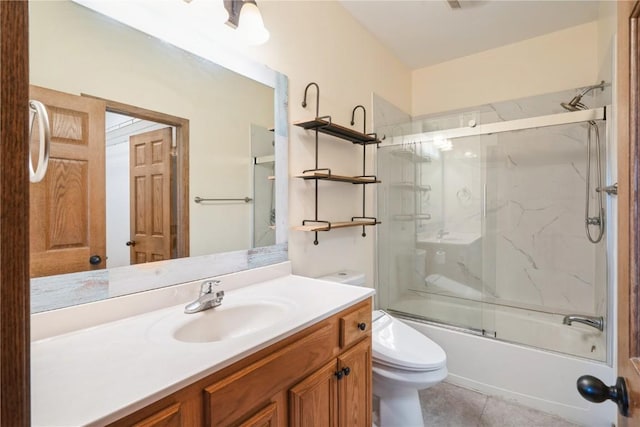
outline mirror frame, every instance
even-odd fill
[[[274,118],[276,219],[275,223],[276,245],[237,251],[174,259],[130,266],[53,276],[31,281],[31,312],[34,313],[77,305],[197,280],[283,262],[288,260],[288,80],[287,76],[220,46],[217,42],[202,31],[195,31],[187,37],[173,33],[167,34],[165,29],[173,27],[166,24],[173,17],[147,13],[139,13],[139,7],[148,8],[151,2],[126,2],[126,8],[122,8],[122,2],[113,2],[82,0],[71,1],[177,47],[265,85],[274,88]],[[87,273],[89,281],[108,281],[108,286],[87,286]]]

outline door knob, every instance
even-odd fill
[[[92,265],[97,265],[101,263],[102,262],[102,258],[98,255],[91,255],[89,259],[89,263]]]
[[[584,375],[577,379],[577,388],[581,396],[587,400],[594,403],[601,403],[608,399],[616,403],[620,414],[624,416],[629,416],[629,400],[626,383],[623,377],[618,377],[615,386],[607,386],[598,378],[588,375]]]
[[[126,244],[128,246],[135,246],[136,244],[137,243],[133,240],[129,240],[131,241],[127,241]]]

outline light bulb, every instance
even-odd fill
[[[266,29],[260,12],[255,2],[245,2],[242,7],[239,18],[237,30],[246,41],[252,45],[257,45],[265,43],[269,38],[270,34]]]

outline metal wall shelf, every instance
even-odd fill
[[[301,231],[311,232],[324,231],[329,231],[333,229],[353,227],[364,226],[374,226],[381,223],[376,220],[351,220],[353,221],[329,222],[320,222],[313,224],[306,224],[301,226],[297,226],[293,227],[294,230]]]
[[[322,180],[339,182],[343,182],[355,184],[368,184],[381,183],[375,176],[346,176],[338,175],[330,173],[322,172],[309,172],[302,175],[296,177],[307,180]]]
[[[337,138],[361,145],[379,144],[380,142],[375,134],[367,134],[333,123],[332,123],[330,116],[320,117],[310,120],[293,123],[297,126],[301,127],[307,130],[316,130],[321,133],[333,136]]]
[[[431,156],[419,154],[416,153],[412,150],[402,148],[395,150],[391,151],[390,154],[396,157],[416,163],[428,163],[432,161]]]
[[[378,218],[366,216],[366,192],[364,184],[372,184],[379,183],[376,176],[366,174],[366,150],[368,145],[374,144],[378,147],[380,142],[375,134],[366,134],[366,111],[363,105],[358,105],[352,110],[351,126],[355,124],[354,118],[357,108],[362,108],[364,118],[363,132],[359,132],[349,128],[333,123],[330,116],[319,117],[319,86],[313,82],[306,85],[302,105],[305,109],[308,89],[314,85],[316,89],[316,118],[312,120],[294,123],[295,125],[315,132],[315,167],[304,171],[298,178],[315,181],[315,200],[314,219],[306,219],[302,221],[302,226],[292,227],[295,230],[315,233],[314,245],[319,244],[317,232],[334,230],[332,229],[362,226],[362,237],[366,236],[365,227],[379,224]],[[362,196],[362,216],[352,217],[350,221],[333,222],[319,219],[318,214],[319,197],[318,184],[320,180],[340,182],[363,185]],[[362,167],[362,176],[348,176],[332,174],[330,169],[319,168],[318,163],[319,133],[325,134],[363,146]]]

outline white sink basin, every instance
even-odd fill
[[[150,337],[164,341],[168,339],[188,343],[207,343],[224,342],[257,333],[287,319],[293,311],[294,304],[285,300],[253,300],[225,301],[218,307],[192,314],[185,314],[180,307],[175,307],[172,313],[162,318],[151,327],[149,333]]]

